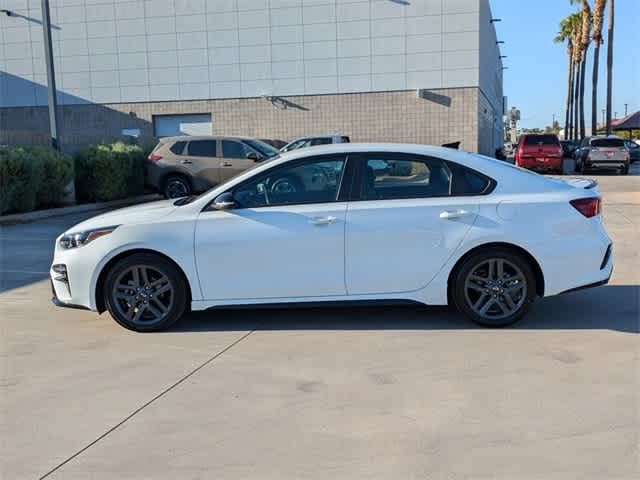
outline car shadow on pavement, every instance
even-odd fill
[[[341,306],[337,307],[250,308],[213,310],[188,314],[170,330],[176,332],[258,330],[428,330],[481,329],[453,309],[448,307],[406,306],[378,306],[372,307]],[[610,285],[594,289],[573,292],[536,301],[527,316],[510,328],[527,330],[534,329],[605,329],[628,333],[640,333],[640,286],[630,285]]]

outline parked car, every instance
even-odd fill
[[[453,304],[473,321],[490,326],[505,326],[524,316],[534,299],[606,283],[612,272],[611,244],[600,215],[600,196],[596,183],[585,179],[558,180],[530,174],[505,162],[447,148],[411,145],[341,144],[294,151],[262,164],[201,195],[152,203],[106,213],[72,227],[56,240],[51,276],[55,304],[108,312],[124,327],[140,331],[163,330],[178,320],[185,311],[244,305],[350,301],[405,302],[435,305]]]
[[[279,150],[287,144],[285,141],[276,139],[261,139],[259,140],[270,145]]]
[[[146,183],[155,190],[163,193],[166,198],[178,198],[205,191],[225,181],[261,161],[279,154],[277,149],[257,139],[242,137],[180,136],[162,138],[148,157]]]
[[[548,172],[555,172],[562,173],[562,166],[563,150],[556,134],[522,134],[519,140],[515,155],[515,165],[535,171]]]
[[[637,143],[633,141],[625,141],[625,145],[627,148],[629,152],[630,156],[630,163],[633,163],[639,160],[640,160],[640,144]]]
[[[350,143],[350,137],[343,135],[330,135],[328,136],[321,136],[305,137],[299,138],[289,143],[280,149],[285,152],[307,147],[331,144]]]
[[[619,170],[620,173],[624,175],[628,174],[630,162],[630,155],[629,151],[625,145],[625,140],[616,136],[593,136],[582,139],[579,146],[574,153],[574,157],[576,162],[576,170],[579,172],[584,172],[588,170],[607,169]]]

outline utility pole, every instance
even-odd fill
[[[60,150],[60,144],[59,140],[57,114],[57,103],[54,65],[53,60],[53,54],[51,34],[51,29],[49,0],[41,0],[42,17],[42,21],[44,40],[45,57],[48,87],[48,103],[51,146],[56,150]]]
[[[605,128],[605,114],[606,110],[604,109],[602,109],[602,127]]]
[[[625,110],[625,118],[628,114],[628,104],[626,103],[624,104]]]

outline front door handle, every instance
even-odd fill
[[[328,216],[326,217],[317,217],[313,218],[310,222],[314,225],[319,226],[328,225],[332,224],[336,222],[337,218],[332,216]]]
[[[194,163],[192,161],[188,159],[181,160],[181,163],[184,164],[190,164]]]
[[[458,210],[454,210],[446,211],[441,212],[439,216],[440,216],[441,219],[455,219],[462,218],[469,215],[471,213],[467,211],[462,209]]]
[[[233,163],[228,161],[224,161],[222,164],[223,167],[228,167],[233,166]]]

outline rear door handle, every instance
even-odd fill
[[[181,163],[184,164],[190,164],[194,163],[192,161],[188,159],[181,160]]]
[[[228,161],[224,161],[222,164],[222,166],[227,167],[233,166],[233,163]]]
[[[328,216],[326,217],[316,217],[310,220],[310,222],[314,225],[319,226],[328,225],[332,224],[336,222],[337,218],[332,216]]]
[[[465,210],[461,209],[459,210],[455,210],[445,211],[441,212],[439,216],[440,216],[441,219],[455,219],[462,218],[469,215],[471,213]]]

